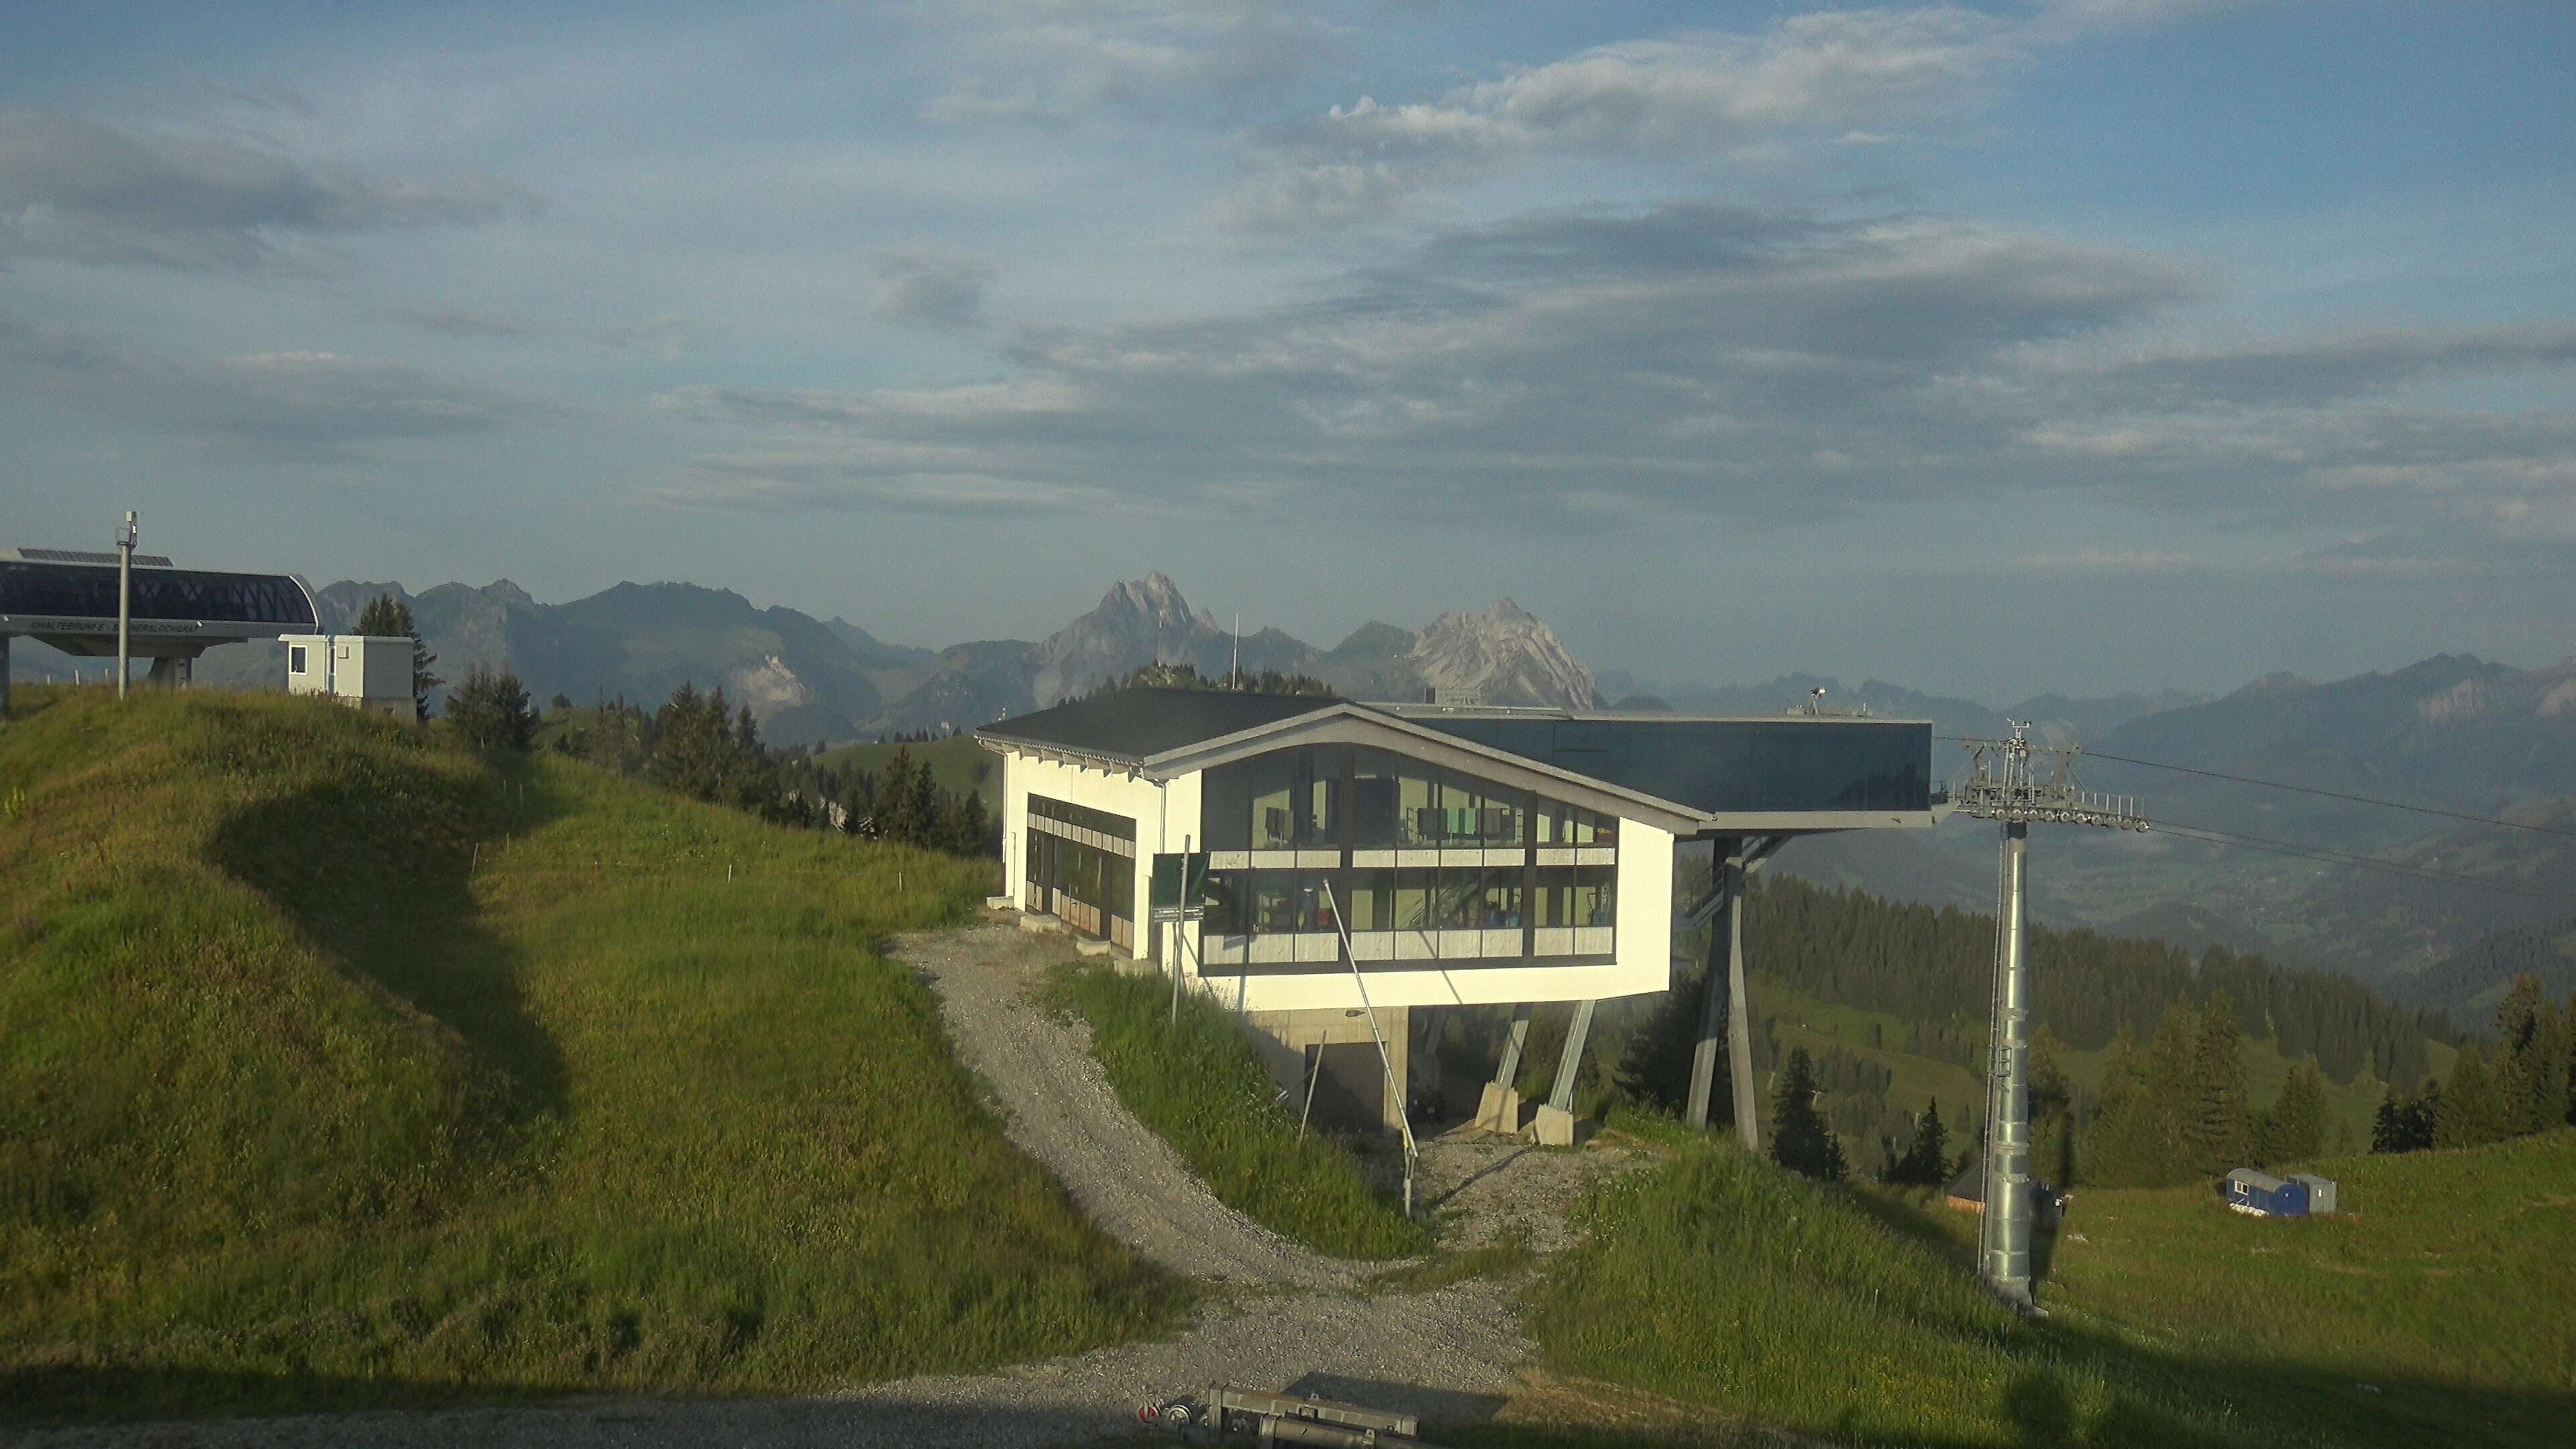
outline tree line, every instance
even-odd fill
[[[2416,1091],[2391,1089],[2376,1112],[2372,1151],[2384,1153],[2473,1146],[2576,1124],[2576,993],[2563,1009],[2550,999],[2541,976],[2518,974],[2496,1014],[2497,1039],[2491,1044],[2469,1043],[2462,1048],[2446,1081],[2425,1080]]]
[[[2242,1036],[2274,1039],[2285,1058],[2315,1057],[2328,1078],[2346,1084],[2366,1070],[2379,1079],[2411,1086],[2429,1070],[2428,1041],[2458,1045],[2463,1034],[2437,1011],[2393,1005],[2358,981],[2328,972],[2280,967],[2257,955],[2213,947],[2198,957],[2166,943],[2033,925],[2029,931],[2031,1012],[2074,1048],[2099,1051],[2121,1034],[2148,1031],[2178,999],[2203,1007],[2223,994]],[[1753,966],[1819,998],[1888,1013],[1916,1025],[1906,1049],[1978,1067],[1991,991],[1995,924],[1990,914],[1889,902],[1856,890],[1837,890],[1784,875],[1763,883],[1747,896],[1745,931]]]

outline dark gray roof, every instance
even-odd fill
[[[1389,712],[1431,729],[1653,797],[1707,812],[1832,809],[1921,811],[1929,808],[1930,724],[1922,722],[1827,716],[1740,718],[1441,711],[1433,708],[1391,707]]]
[[[1331,697],[1278,695],[1209,690],[1131,688],[1061,703],[1049,708],[997,722],[976,731],[980,738],[1058,748],[1090,756],[1134,762],[1169,751],[1334,708],[1342,702]]]
[[[1130,689],[1066,703],[984,727],[977,735],[998,744],[1050,749],[1135,767],[1192,747],[1329,712],[1442,735],[1491,755],[1519,759],[1698,816],[1833,812],[1927,812],[1930,808],[1931,724],[1836,716],[1725,718],[1548,711],[1470,710],[1350,702],[1323,696],[1289,696],[1167,689]]]

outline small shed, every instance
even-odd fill
[[[311,635],[293,634],[281,636],[287,652],[287,687],[290,694],[327,696],[361,709],[408,721],[416,718],[413,663],[414,640],[405,636]]]
[[[1972,1155],[1944,1188],[1945,1204],[1955,1210],[1982,1213],[1985,1199],[1985,1153],[1979,1152]]]
[[[2287,1181],[2304,1185],[2307,1190],[2307,1211],[2310,1216],[2333,1215],[2337,1212],[2338,1187],[2334,1179],[2312,1174],[2293,1173],[2287,1175]]]
[[[2306,1216],[2310,1209],[2310,1191],[2306,1183],[2295,1178],[2286,1180],[2249,1168],[2238,1168],[2230,1171],[2224,1179],[2223,1190],[2230,1209],[2251,1215],[2289,1217]]]

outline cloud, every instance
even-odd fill
[[[1792,136],[1818,140],[1881,139],[1956,122],[1985,108],[2002,76],[2026,58],[2016,29],[2006,20],[1956,5],[1921,8],[1814,12],[1782,18],[1760,33],[1705,31],[1601,46],[1552,63],[1514,68],[1426,101],[1383,103],[1366,94],[1305,124],[1273,133],[1253,152],[1245,181],[1229,207],[1232,218],[1253,226],[1340,221],[1381,212],[1414,192],[1538,157],[1654,153],[1727,154]]]
[[[331,455],[360,443],[477,434],[545,410],[519,399],[405,364],[308,349],[177,359],[125,342],[29,324],[0,312],[0,387],[15,395],[36,397],[178,434],[202,438],[262,457],[305,459]]]
[[[871,255],[869,266],[881,285],[872,310],[877,320],[908,325],[968,330],[982,325],[985,296],[997,269],[980,259],[955,255],[881,252]]]
[[[697,337],[689,320],[676,313],[665,312],[633,324],[615,324],[597,329],[597,340],[609,346],[648,354],[666,362],[675,362],[696,345]]]
[[[406,181],[371,179],[339,167],[309,165],[229,141],[165,135],[134,135],[67,114],[22,108],[0,109],[0,256],[38,256],[92,264],[194,269],[245,269],[289,265],[301,259],[299,248],[317,239],[371,232],[487,222],[533,210],[533,198],[498,178],[472,174]]]
[[[1025,332],[1008,345],[1013,378],[944,389],[850,392],[735,387],[678,389],[663,402],[710,427],[773,435],[780,429],[893,452],[853,468],[939,472],[1108,491],[1142,506],[1249,506],[1292,497],[1366,500],[1370,508],[1434,513],[1466,504],[1597,522],[1632,507],[1673,503],[1767,516],[1831,509],[1861,491],[1917,488],[1926,444],[1971,456],[1998,445],[1997,428],[1954,402],[1955,381],[2022,344],[2106,328],[2191,293],[2191,277],[2155,258],[1917,217],[1839,224],[1692,204],[1636,213],[1546,212],[1437,238],[1400,263],[1351,273],[1326,294],[1289,307],[1147,325]]]
[[[2564,374],[2576,334],[2555,326],[2344,334],[2142,349],[2133,339],[2206,290],[2196,273],[2158,255],[1916,214],[1844,220],[1679,202],[1646,210],[1558,209],[1436,235],[1388,263],[1355,269],[1296,304],[1146,324],[1025,330],[1007,340],[1008,377],[945,388],[862,390],[696,387],[666,393],[663,405],[744,455],[788,447],[810,461],[785,496],[875,498],[916,478],[980,479],[949,502],[1027,496],[1205,516],[1512,520],[1520,527],[1577,530],[1700,519],[1763,525],[1874,506],[2086,494],[2126,510],[2289,525],[2435,523],[2487,538],[2576,537],[2576,409],[2463,404],[2489,375]],[[2171,569],[2180,556],[2155,546],[2062,559],[2066,567]]]
[[[1311,120],[1266,131],[1247,152],[1245,172],[1223,215],[1248,228],[1336,224],[1380,215],[1429,190],[1549,159],[1651,156],[1702,161],[1792,155],[1799,146],[1887,145],[1907,139],[1955,135],[1992,105],[2005,81],[2042,50],[2113,30],[2145,28],[2243,4],[2246,0],[2052,0],[2025,11],[1989,11],[1958,5],[1819,10],[1785,16],[1758,31],[1699,30],[1603,45],[1549,63],[1514,66],[1428,99],[1382,101],[1366,93]]]
[[[395,321],[422,331],[458,338],[513,338],[526,335],[529,329],[517,321],[492,314],[452,307],[428,306],[397,306],[386,309],[385,315]]]
[[[1247,0],[956,0],[922,9],[924,27],[949,56],[950,80],[922,109],[929,119],[951,124],[999,123],[1062,126],[1092,112],[1113,110],[1150,115],[1214,105],[1222,109],[1275,90],[1307,71],[1328,52],[1326,27],[1293,5]]]

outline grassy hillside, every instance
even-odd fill
[[[2053,1279],[2040,1293],[2053,1316],[2027,1321],[1987,1299],[1970,1271],[1974,1219],[1888,1193],[1826,1189],[1721,1148],[1691,1146],[1660,1170],[1607,1183],[1586,1204],[1591,1237],[1555,1263],[1533,1306],[1532,1328],[1554,1368],[1680,1400],[1721,1421],[1747,1420],[1865,1444],[2541,1445],[2558,1443],[2576,1398],[2567,1254],[2576,1194],[2576,1133],[2468,1152],[2334,1163],[2363,1211],[2357,1220],[2262,1224],[2225,1211],[2205,1189],[2083,1193]]]
[[[2067,1229],[2085,1240],[2060,1242],[2052,1257],[2050,1299],[2126,1323],[2154,1324],[2163,1340],[2198,1356],[2296,1365],[2337,1386],[2315,1409],[2320,1418],[2389,1443],[2440,1441],[2439,1434],[2481,1443],[2560,1443],[2576,1400],[2576,1129],[2474,1149],[2331,1159],[2313,1168],[2339,1182],[2342,1215],[2300,1222],[2263,1221],[2224,1211],[2205,1188],[2082,1192]],[[2341,1390],[2364,1380],[2380,1391],[2349,1396]]]
[[[866,743],[843,746],[826,751],[817,762],[837,771],[860,770],[879,775],[898,749],[908,750],[915,761],[929,761],[935,785],[962,798],[970,792],[981,792],[988,811],[998,812],[1001,802],[1002,772],[999,758],[976,743],[970,735],[962,735],[907,745]]]
[[[1299,1134],[1295,1115],[1278,1104],[1276,1087],[1234,1018],[1202,994],[1185,994],[1175,1023],[1168,986],[1159,978],[1098,967],[1066,966],[1051,983],[1059,999],[1081,1014],[1091,1029],[1093,1047],[1122,1103],[1168,1141],[1222,1202],[1281,1234],[1333,1255],[1357,1258],[1392,1258],[1423,1249],[1424,1231],[1369,1188],[1346,1149],[1320,1134]]]
[[[770,827],[544,755],[493,766],[417,730],[306,699],[144,694],[123,708],[101,691],[21,689],[18,719],[0,728],[0,1340],[0,1413],[137,1414],[607,1389],[689,1392],[788,1390],[1077,1349],[1169,1323],[1177,1290],[1085,1224],[1041,1171],[1011,1149],[947,1047],[926,990],[870,948],[888,932],[957,920],[983,888],[980,864]]]

